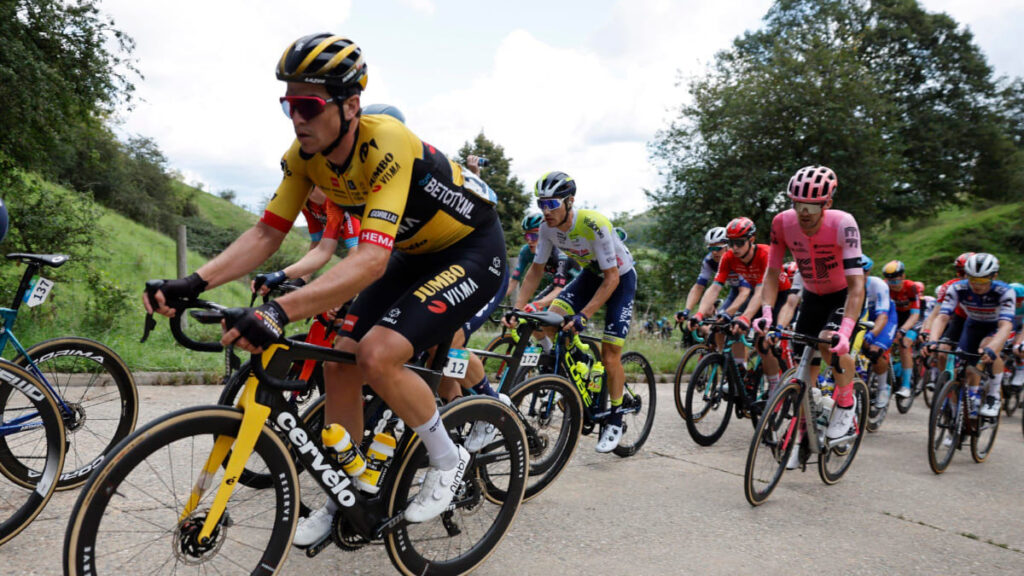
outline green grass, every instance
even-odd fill
[[[909,279],[925,281],[927,294],[932,294],[935,286],[953,277],[952,263],[959,254],[968,251],[993,253],[1000,261],[1000,279],[1010,282],[1024,280],[1024,222],[1020,216],[1024,211],[1024,203],[1011,203],[971,209],[966,207],[946,210],[933,217],[903,223],[877,233],[867,233],[863,238],[865,253],[874,259],[875,267],[873,274],[880,275],[882,266],[891,259],[902,259],[907,268]]]

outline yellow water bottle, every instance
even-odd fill
[[[332,450],[336,453],[338,461],[347,475],[353,478],[358,478],[366,469],[366,462],[356,446],[352,443],[350,434],[342,425],[334,423],[322,430],[322,438],[324,446]]]
[[[379,484],[383,473],[394,454],[397,443],[395,437],[385,432],[375,434],[374,440],[368,451],[366,468],[359,479],[359,485],[362,490],[371,494],[376,494],[380,488]]]
[[[591,378],[588,386],[590,391],[594,393],[599,393],[603,385],[605,376],[605,369],[603,365],[600,361],[595,361],[590,373]]]

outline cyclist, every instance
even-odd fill
[[[958,256],[954,262],[955,277],[939,286],[935,290],[937,306],[927,316],[922,326],[924,337],[928,339],[935,319],[938,315],[947,291],[949,287],[964,278],[966,262],[974,253],[967,252]],[[941,338],[955,341],[959,341],[966,315],[962,306],[957,306]],[[943,354],[936,357],[941,364],[946,360]]]
[[[581,270],[580,266],[573,260],[568,258],[561,251],[554,249],[546,262],[542,282],[547,284],[537,296],[535,300],[526,306],[526,311],[536,311],[545,310],[571,280],[575,278]],[[530,264],[534,262],[540,227],[544,219],[540,212],[532,212],[523,217],[522,225],[526,242],[521,248],[518,257],[516,269],[514,269],[505,295],[510,296],[520,289],[520,281]],[[550,340],[544,350],[549,352],[551,345]]]
[[[891,392],[887,374],[889,367],[889,350],[895,338],[897,329],[897,312],[895,302],[891,299],[888,283],[878,277],[868,275],[873,265],[873,260],[866,255],[862,255],[862,266],[865,276],[865,284],[867,320],[874,322],[874,327],[865,333],[863,339],[863,353],[870,360],[872,371],[878,375],[879,387],[874,406],[882,408],[888,404]]]
[[[826,434],[830,441],[856,434],[855,400],[853,390],[854,359],[849,355],[850,340],[865,299],[865,284],[862,266],[859,229],[853,216],[845,212],[831,209],[837,185],[837,177],[831,169],[823,166],[809,166],[799,169],[789,182],[788,193],[794,207],[775,216],[772,225],[769,267],[761,294],[762,315],[754,328],[762,334],[772,325],[772,309],[778,290],[778,276],[787,247],[792,253],[799,267],[804,286],[803,298],[798,313],[796,331],[803,334],[819,334],[823,338],[834,338],[835,345],[821,351],[827,361],[832,353],[838,354],[842,373],[835,375],[836,384],[833,396],[835,405]],[[772,354],[763,356],[766,374],[772,374],[778,383],[778,366]],[[818,367],[813,365],[811,382],[816,382]]]
[[[920,295],[914,282],[906,279],[905,265],[900,261],[894,260],[887,263],[883,269],[883,275],[889,287],[891,299],[895,302],[897,314],[897,340],[899,348],[901,386],[896,395],[905,398],[911,395],[911,378],[913,371],[912,357],[913,351],[913,343],[917,336],[914,328],[920,317]]]
[[[1014,325],[1015,337],[1013,341],[1013,351],[1015,358],[1013,376],[1011,381],[1011,385],[1016,388],[1024,387],[1024,284],[1014,282],[1009,285],[1014,290],[1015,296],[1015,308]]]
[[[714,303],[716,296],[726,281],[730,273],[736,273],[754,289],[738,316],[732,317],[727,312],[719,316],[730,321],[733,334],[744,334],[750,330],[750,318],[754,318],[760,302],[761,290],[768,264],[769,246],[756,243],[756,226],[749,218],[739,217],[732,220],[726,228],[726,233],[729,249],[720,261],[711,291],[705,292],[700,302],[699,312],[691,318],[691,330],[706,315],[714,314]],[[743,374],[746,363],[746,347],[739,341],[733,344],[734,360]],[[776,281],[780,272],[776,269]]]
[[[596,448],[599,453],[611,452],[619,443],[623,432],[621,407],[626,377],[621,362],[622,347],[630,325],[637,282],[631,254],[616,234],[608,218],[594,210],[573,208],[577,184],[569,175],[558,171],[547,173],[538,180],[535,186],[538,207],[542,210],[544,221],[540,228],[535,260],[527,272],[517,297],[515,307],[522,310],[537,287],[552,249],[557,247],[579,263],[583,270],[559,295],[549,309],[564,316],[562,330],[581,332],[591,317],[603,307],[606,319],[601,348],[601,360],[604,365],[612,412],[602,430]]]
[[[686,321],[695,307],[699,304],[708,285],[716,276],[720,262],[727,249],[727,237],[725,227],[713,227],[706,232],[704,240],[709,253],[702,260],[700,272],[695,283],[691,288],[687,296],[684,310],[677,312],[675,316],[677,324]],[[718,310],[731,315],[735,314],[748,299],[752,289],[738,273],[729,273],[726,283],[730,288],[727,296]]]
[[[504,239],[489,188],[482,180],[455,164],[391,116],[360,114],[360,95],[367,82],[366,65],[358,45],[340,36],[317,34],[302,37],[287,48],[277,64],[277,78],[288,83],[281,105],[292,123],[297,138],[282,159],[283,179],[261,220],[224,251],[187,278],[167,282],[151,304],[144,296],[146,308],[171,316],[165,297],[188,298],[251,272],[277,250],[315,183],[331,201],[363,217],[358,249],[301,290],[249,310],[221,339],[256,354],[280,337],[287,322],[308,317],[360,295],[345,318],[335,347],[357,354],[358,365],[329,363],[325,367],[326,401],[324,422],[339,422],[350,431],[363,431],[361,386],[366,381],[423,440],[431,462],[420,491],[403,513],[408,522],[422,522],[440,514],[449,504],[469,460],[468,451],[454,443],[442,423],[430,388],[403,364],[416,352],[438,344],[480,309],[498,291],[505,264]],[[327,508],[318,510],[300,525],[293,540],[300,546],[320,541],[329,533],[334,502],[329,500]]]
[[[789,326],[793,320],[801,300],[803,284],[796,261],[789,261],[784,264],[781,270],[779,278],[779,292],[773,312],[777,325],[784,328]]]
[[[958,345],[959,350],[982,353],[981,363],[992,364],[993,377],[989,378],[985,401],[980,410],[981,416],[996,417],[1001,406],[1000,400],[1004,363],[999,354],[1012,331],[1015,308],[1015,292],[1009,285],[995,279],[1000,268],[997,257],[987,253],[975,253],[966,261],[965,269],[966,278],[952,285],[947,291],[931,334],[931,341],[937,340],[957,305],[962,304],[967,317]],[[968,391],[972,402],[971,411],[976,410],[980,398],[978,373],[971,371],[968,375]],[[928,354],[928,348],[924,348],[923,353]]]

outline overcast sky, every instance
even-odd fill
[[[451,155],[480,132],[506,149],[514,173],[530,186],[543,172],[562,169],[578,181],[580,200],[605,212],[638,211],[647,207],[642,190],[658,188],[659,180],[646,147],[687,96],[678,79],[701,74],[716,54],[746,30],[758,28],[771,0],[599,0],[502,2],[427,0],[320,1],[221,0],[203,1],[102,0],[100,8],[114,19],[116,27],[135,38],[137,66],[145,78],[137,82],[135,110],[123,114],[122,132],[152,137],[167,156],[171,167],[212,192],[234,189],[240,204],[259,208],[280,182],[279,159],[295,137],[277,102],[285,87],[274,77],[274,67],[284,48],[301,35],[324,30],[348,36],[361,46],[369,67],[369,83],[361,101],[397,105],[406,115],[407,123],[419,137]],[[926,10],[947,12],[970,29],[998,75],[1024,76],[1024,0],[923,0]]]

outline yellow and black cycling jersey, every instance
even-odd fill
[[[313,184],[317,185],[331,201],[361,218],[360,243],[369,243],[411,254],[433,253],[451,246],[474,230],[497,218],[493,194],[484,182],[470,173],[464,174],[462,169],[429,144],[423,142],[402,123],[388,115],[362,115],[360,119],[352,152],[344,165],[335,166],[319,153],[311,156],[303,153],[297,139],[281,160],[283,178],[261,221],[286,233],[302,207]]]

